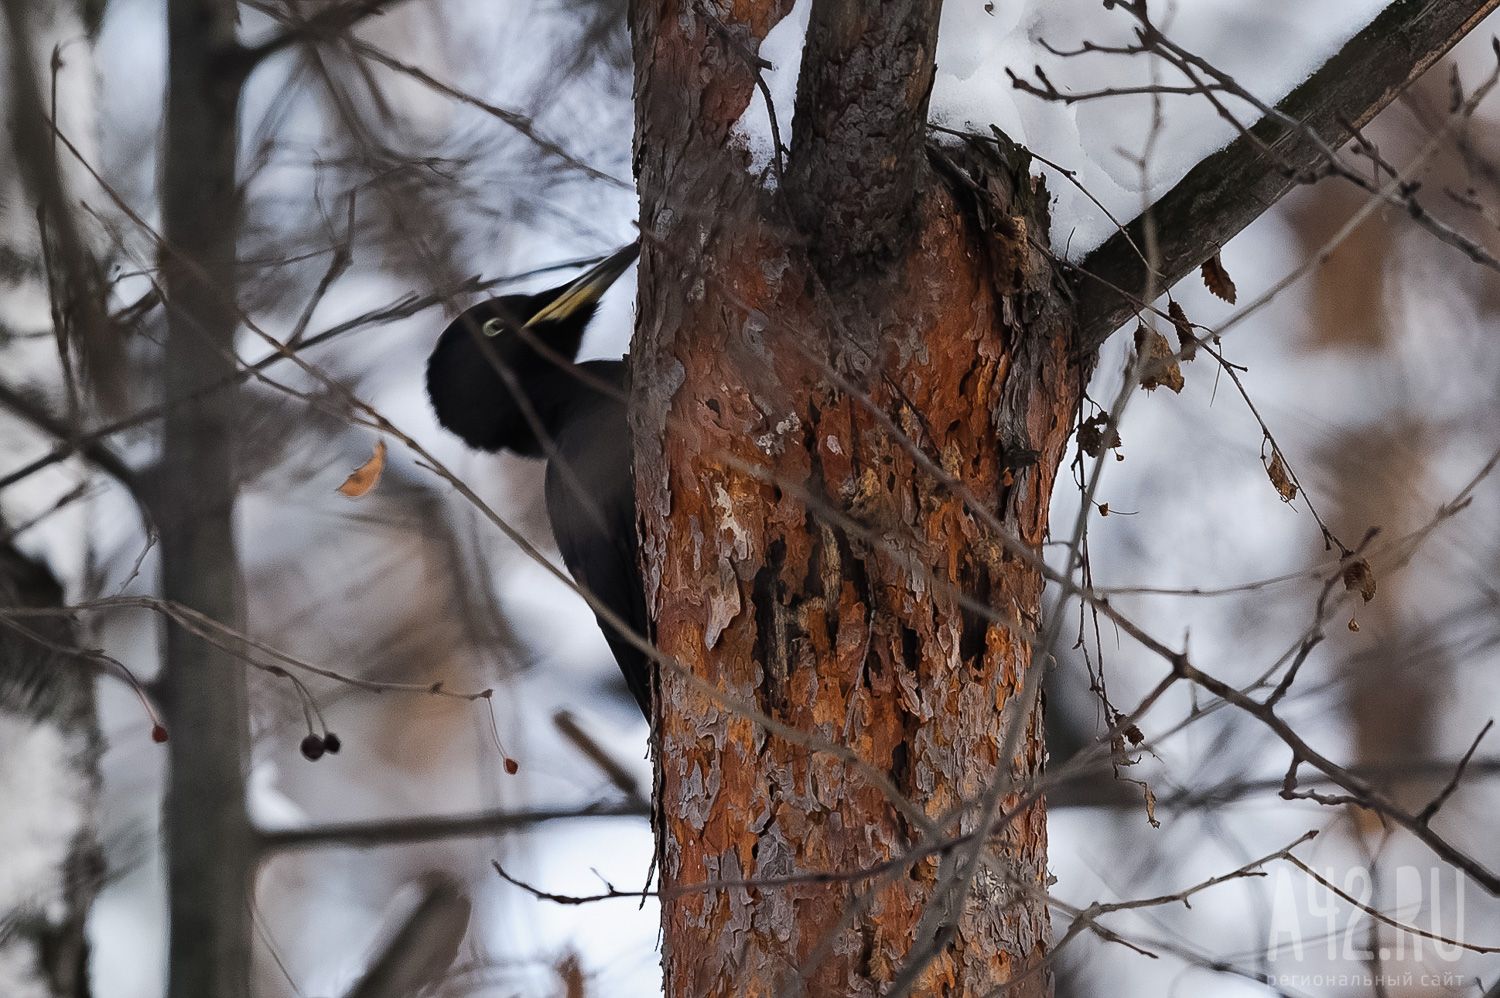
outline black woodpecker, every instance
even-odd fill
[[[582,338],[604,292],[634,261],[640,249],[633,242],[567,284],[532,295],[509,295],[479,303],[463,312],[442,332],[427,364],[427,391],[440,423],[471,446],[491,453],[503,450],[547,459],[544,494],[546,508],[564,563],[578,585],[595,596],[639,636],[649,635],[643,586],[638,567],[631,443],[626,410],[628,375],[625,359],[575,362]],[[648,659],[601,617],[600,627],[643,714],[650,720],[650,674]]]

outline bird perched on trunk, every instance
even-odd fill
[[[505,450],[547,460],[544,493],[546,509],[565,565],[580,587],[593,595],[640,638],[649,634],[643,587],[637,563],[636,517],[626,405],[628,374],[625,359],[575,362],[582,338],[604,292],[636,259],[639,245],[632,242],[567,284],[532,295],[508,295],[476,304],[459,315],[442,333],[427,363],[427,390],[440,424],[475,448],[491,452]],[[651,688],[648,658],[599,614],[595,614],[629,689],[649,721]]]

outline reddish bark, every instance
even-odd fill
[[[871,410],[879,410],[1003,520],[1010,535],[1036,548],[1084,374],[1071,352],[1071,319],[1050,264],[1030,234],[1045,235],[1044,202],[1022,170],[967,152],[964,174],[917,164],[916,200],[901,244],[830,273],[812,260],[780,197],[757,186],[728,137],[754,86],[743,55],[691,0],[636,5],[638,160],[644,240],[633,393],[645,568],[658,645],[682,668],[662,670],[658,750],[665,973],[668,995],[800,993],[861,995],[882,993],[912,953],[923,909],[933,898],[938,859],[930,856],[871,880],[672,892],[705,882],[865,869],[906,853],[923,835],[877,786],[847,763],[768,729],[732,706],[743,702],[796,729],[853,749],[932,820],[983,791],[1007,767],[1014,788],[1027,786],[1044,761],[1040,705],[1031,706],[1015,758],[1000,761],[1003,711],[1031,666],[1029,638],[1040,610],[1041,578],[918,464]],[[1047,953],[1045,810],[1038,802],[1001,824],[992,846],[1012,864],[1017,889],[982,870],[952,937],[915,986],[918,994],[981,994],[1003,981],[1024,979],[1014,994],[1048,994],[1046,969],[1027,974]],[[727,20],[761,36],[780,10],[742,1]],[[960,607],[960,591],[991,607],[995,619]],[[708,696],[686,673],[727,695]]]

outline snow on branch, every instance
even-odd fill
[[[1294,184],[1327,175],[1331,152],[1349,139],[1498,5],[1500,0],[1460,0],[1439,4],[1397,0],[1265,116],[1219,152],[1203,159],[1147,213],[1159,233],[1157,286],[1168,287],[1218,252],[1219,248],[1285,194]],[[1076,276],[1081,348],[1094,349],[1140,306],[1133,295],[1148,284],[1147,265],[1135,247],[1144,239],[1144,221],[1139,217],[1082,260]],[[1175,49],[1146,17],[1143,3],[1120,5],[1140,21],[1142,43],[1154,52]],[[1204,86],[1225,84],[1225,79],[1205,78]]]

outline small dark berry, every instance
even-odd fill
[[[323,739],[314,734],[309,734],[302,741],[300,746],[301,752],[308,761],[315,761],[323,756],[326,747]]]
[[[329,754],[337,754],[341,748],[341,740],[335,733],[329,732],[323,736],[324,747]]]
[[[508,775],[515,775],[519,769],[519,764],[514,758],[506,757],[504,760],[504,766],[505,770]]]
[[[169,737],[167,729],[162,725],[158,723],[153,725],[151,732],[151,737],[154,742],[159,744],[167,742]]]

